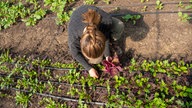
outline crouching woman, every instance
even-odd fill
[[[93,68],[92,64],[98,64],[105,58],[107,61],[111,55],[110,52],[109,42],[110,38],[115,39],[113,40],[118,40],[124,29],[124,27],[123,22],[122,22],[116,18],[110,17],[112,16],[99,8],[94,6],[84,5],[76,9],[73,13],[70,19],[68,26],[68,45],[73,58],[77,61],[88,71],[90,76],[96,78],[100,77],[99,76],[97,70]]]

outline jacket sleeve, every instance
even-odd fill
[[[92,67],[86,60],[82,54],[80,48],[79,41],[77,40],[75,40],[71,42],[69,46],[70,52],[72,53],[72,57],[82,65],[86,70],[90,70]]]
[[[112,23],[112,18],[110,14],[100,9],[98,9],[98,11],[102,17],[101,18],[101,23],[105,25],[111,25]]]
[[[108,39],[105,44],[105,48],[104,55],[105,57],[112,56],[110,54],[110,50],[109,39]]]

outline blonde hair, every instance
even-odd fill
[[[105,49],[105,44],[106,38],[102,32],[98,30],[98,25],[100,22],[101,18],[100,13],[99,15],[96,11],[89,9],[88,10],[88,11],[82,15],[83,18],[83,22],[87,24],[87,25],[84,30],[83,34],[80,41],[81,50],[83,55],[88,58],[97,58],[103,55],[103,53]]]

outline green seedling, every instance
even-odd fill
[[[189,108],[192,107],[192,102],[185,102],[182,100],[178,100],[180,99],[176,100],[176,104],[180,106],[181,107],[185,108]]]
[[[128,84],[128,80],[126,78],[119,76],[115,75],[117,76],[114,76],[115,82],[116,82],[114,88],[115,86],[116,92],[117,94],[119,91],[119,87],[124,85]]]
[[[0,14],[1,12],[0,16],[1,20],[0,21],[0,30],[3,29],[5,29],[9,27],[13,24],[16,23],[17,19],[20,17],[22,18],[26,16],[28,12],[28,11],[20,1],[18,4],[12,5],[10,4],[12,3],[6,2],[1,1],[0,4],[0,9],[1,7]]]
[[[69,21],[72,11],[69,13],[65,12],[63,13],[61,12],[57,13],[56,24],[59,25],[63,24],[63,22],[65,22]]]
[[[83,91],[79,91],[78,93],[79,97],[79,99],[78,103],[80,108],[87,108],[87,104],[85,104],[81,101],[84,100],[85,100],[89,102],[92,101],[89,99],[91,99],[90,95]]]
[[[148,2],[150,0],[140,0],[141,3]]]
[[[150,86],[150,84],[146,84],[148,85],[144,88],[144,92],[148,94],[150,93],[151,84]]]
[[[84,0],[84,4],[91,5],[95,3],[95,0]]]
[[[50,98],[44,98],[37,104],[42,105],[46,106],[44,107],[47,108],[67,108],[67,105],[65,103],[61,104],[62,103],[57,102]]]
[[[0,30],[5,29],[16,23],[20,20],[24,22],[28,26],[32,26],[37,24],[37,21],[41,20],[47,13],[46,9],[45,11],[44,8],[44,7],[40,5],[38,0],[26,0],[25,3],[26,5],[26,3],[32,6],[29,7],[25,6],[20,0],[18,1],[13,1],[15,2],[7,1],[8,2],[1,1],[0,4],[0,9],[1,7],[0,14],[1,21],[0,19]],[[49,6],[48,9],[48,10],[53,12],[56,13],[57,17],[55,18],[56,22],[56,24],[60,25],[68,21],[72,12],[66,11],[65,10],[66,4],[68,3],[75,2],[75,0],[44,0],[44,6]],[[87,0],[89,1],[91,0]]]
[[[5,65],[4,64],[0,64],[0,70],[5,73],[10,72],[9,68]]]
[[[71,87],[70,86],[70,91],[67,92],[68,95],[74,96],[78,94],[79,90],[77,88]]]
[[[126,22],[130,20],[131,22],[132,20],[133,25],[135,25],[137,20],[139,20],[141,17],[141,15],[134,15],[128,14],[122,17]]]
[[[16,104],[20,104],[21,105],[25,108],[29,107],[28,106],[29,100],[30,102],[30,96],[31,98],[32,94],[27,95],[21,92],[16,92],[16,98],[15,96]]]
[[[30,93],[56,93],[60,92],[56,88],[62,86],[58,85],[50,80],[59,81],[58,84],[63,83],[61,84],[70,83],[64,86],[69,86],[69,90],[66,97],[79,98],[78,106],[83,108],[89,106],[85,102],[91,102],[91,96],[93,96],[94,92],[98,92],[98,90],[102,90],[107,94],[102,97],[107,98],[105,102],[108,107],[146,107],[150,108],[154,107],[163,108],[173,105],[177,107],[191,107],[191,102],[186,100],[184,102],[178,99],[192,99],[192,88],[186,83],[186,85],[178,84],[180,82],[176,79],[181,76],[183,77],[187,75],[192,67],[192,64],[188,64],[183,61],[175,62],[169,62],[168,60],[160,61],[162,60],[150,61],[146,60],[138,62],[134,59],[131,60],[127,70],[123,72],[126,74],[129,70],[133,71],[132,73],[128,73],[128,76],[131,75],[130,79],[124,76],[114,76],[113,79],[103,79],[103,77],[98,80],[93,78],[81,75],[81,72],[76,72],[76,69],[68,71],[64,76],[55,75],[58,77],[51,76],[52,70],[43,67],[48,66],[60,68],[61,67],[67,68],[71,67],[74,68],[79,65],[74,63],[68,64],[58,63],[53,63],[45,59],[41,60],[40,58],[36,59],[18,57],[12,59],[9,53],[6,54],[2,53],[0,57],[0,69],[8,76],[4,77],[5,76],[0,77],[0,85],[1,89],[5,89],[11,87],[15,87],[18,89],[26,90]],[[25,103],[29,102],[32,95],[28,97],[25,93],[17,95],[17,103],[26,106]],[[55,107],[59,108],[61,107],[65,107],[65,105],[60,103],[53,100],[46,101],[44,99],[43,107]],[[10,61],[11,58],[11,64],[16,62],[16,64],[10,66],[6,61]],[[50,81],[44,82],[46,81],[41,82],[41,78],[45,78]],[[166,78],[174,82],[167,82],[163,79]],[[22,77],[18,79],[13,77],[19,75],[18,76]],[[38,66],[38,72],[34,69]],[[25,65],[31,65],[30,68]],[[97,86],[101,86],[101,88],[96,88]],[[67,94],[62,94],[65,98],[66,95]],[[60,90],[61,93],[63,92],[61,88]],[[87,86],[89,90],[87,93]],[[90,89],[94,87],[97,89]],[[8,70],[5,73],[4,70]],[[153,76],[154,72],[156,75]],[[19,97],[23,97],[22,99]],[[80,84],[77,86],[75,85]]]
[[[15,83],[12,81],[15,81],[11,78],[7,77],[3,78],[5,77],[0,77],[0,87],[1,89],[8,88],[13,84]]]
[[[162,80],[161,79],[160,87],[160,91],[164,91],[166,94],[167,96],[168,94],[168,90],[169,90],[166,83]]]
[[[109,78],[106,82],[107,92],[109,96],[111,93],[110,85],[109,82]]]
[[[30,2],[29,3],[34,5],[34,8],[35,10],[39,8],[41,6],[39,5],[37,0],[26,0],[26,2]]]
[[[145,6],[140,10],[144,12],[147,11],[148,6]]]
[[[156,107],[161,108],[166,108],[167,106],[166,102],[160,98],[154,98],[153,100],[148,103],[148,105],[145,105],[145,107],[150,108]]]
[[[62,68],[70,68],[75,69],[76,67],[76,66],[77,64],[73,62],[74,63],[68,63],[68,64],[56,62],[55,63],[51,63],[50,65],[51,67]],[[77,66],[78,68],[80,65]],[[81,69],[82,67],[83,66],[80,67]]]
[[[78,80],[80,77],[80,73],[78,72],[75,71],[77,70],[69,70],[69,73],[67,74],[66,79],[71,85],[74,84],[74,83],[80,81]]]
[[[128,67],[130,73],[134,71],[137,71],[137,64],[135,59],[133,59],[135,58],[131,59],[130,63],[131,63]]]
[[[44,4],[45,2],[44,6],[50,6],[50,10],[57,13],[62,12],[63,12],[65,5],[66,7],[67,1],[65,0],[54,0],[56,1],[48,0],[44,0]]]
[[[156,5],[155,9],[159,9],[159,10],[163,9],[163,3],[159,0],[156,1]]]
[[[179,20],[183,22],[186,22],[192,19],[192,17],[191,17],[186,13],[178,12]]]
[[[49,85],[48,90],[50,93],[54,93],[52,92],[56,89],[55,88],[51,82],[49,80],[48,83],[48,87]]]
[[[190,0],[190,4],[186,6],[185,5],[185,9],[190,10],[188,9],[192,9],[192,0]]]
[[[138,108],[142,107],[143,101],[141,100],[137,100],[135,104],[136,106],[134,107]]]
[[[43,70],[42,75],[45,76],[46,79],[51,79],[52,78],[51,71],[49,70],[45,71],[44,72]],[[61,75],[61,77],[62,77],[62,76]],[[59,81],[60,81],[60,80],[59,79]]]
[[[26,23],[26,26],[34,26],[37,22],[37,21],[41,19],[46,15],[46,11],[40,8],[41,9],[37,10],[34,14],[31,14],[29,18],[25,19],[21,20]]]
[[[178,5],[178,7],[183,8],[184,8],[183,2],[181,0]]]
[[[110,0],[104,0],[102,1],[106,3],[106,4],[110,4]]]
[[[0,92],[0,98],[9,97],[9,95],[5,93]]]
[[[117,98],[118,100],[118,95],[112,95],[108,96],[108,101],[106,105],[107,108],[109,108],[120,107],[117,102],[118,101]]]
[[[13,60],[11,56],[10,55],[9,51],[6,51],[6,52],[0,55],[0,57],[1,63],[8,62],[9,63],[13,63]]]
[[[192,9],[192,3],[191,5],[185,6],[186,11],[187,10]]]

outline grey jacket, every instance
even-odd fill
[[[87,9],[92,9],[99,13],[101,16],[101,24],[99,26],[99,30],[104,33],[104,34],[108,40],[107,41],[104,54],[105,58],[106,56],[110,56],[109,43],[110,33],[110,28],[112,24],[112,19],[111,15],[105,12],[99,8],[94,6],[87,5],[83,5],[83,6],[78,7],[73,13],[70,19],[68,26],[68,45],[73,58],[81,64],[86,70],[90,70],[92,67],[92,65],[88,63],[84,57],[81,52],[80,45],[80,40],[84,29],[86,25],[86,24],[82,22],[83,18],[82,19],[82,14],[83,14],[89,10]]]

